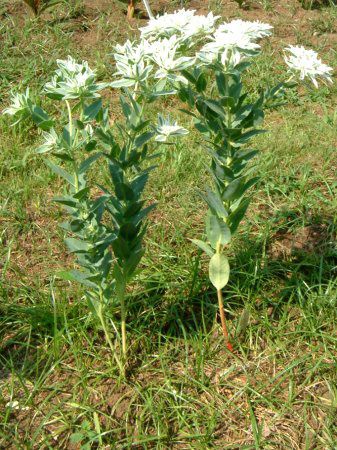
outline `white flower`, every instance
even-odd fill
[[[153,52],[150,58],[158,67],[155,78],[160,79],[167,79],[171,81],[177,81],[186,82],[185,78],[174,73],[185,69],[193,64],[196,58],[181,56],[177,56],[178,48],[179,50],[180,40],[174,35],[168,39],[166,38],[155,42],[153,46]]]
[[[291,56],[285,56],[285,62],[289,67],[291,72],[300,72],[300,79],[303,80],[307,77],[311,80],[316,88],[318,85],[316,78],[321,78],[328,81],[332,83],[331,73],[333,70],[332,68],[325,64],[318,58],[318,54],[314,51],[310,49],[306,49],[302,46],[293,46],[291,45],[284,50],[290,52]]]
[[[248,21],[244,21],[240,19],[239,19],[220,25],[217,31],[219,33],[231,33],[245,35],[251,40],[256,40],[268,36],[272,34],[271,30],[274,28],[271,25],[257,21],[252,22]]]
[[[248,35],[239,31],[235,32],[232,31],[228,32],[224,32],[216,31],[212,41],[203,46],[197,56],[200,61],[207,64],[211,64],[220,58],[223,65],[228,67],[235,67],[240,62],[243,57],[255,55],[259,51],[260,47],[259,45],[251,41]]]
[[[139,83],[145,82],[149,75],[152,69],[153,65],[146,65],[145,61],[141,60],[137,63],[132,63],[126,58],[120,58],[116,63],[116,70],[115,76],[120,76],[121,78],[116,81],[111,83],[111,86],[116,88],[121,87],[128,87],[135,86]]]
[[[218,30],[214,34],[214,40],[205,46],[213,44],[216,47],[223,49],[239,49],[242,51],[256,51],[260,49],[260,47],[257,43],[253,42],[251,38],[243,31],[245,30],[239,31],[241,30],[222,32]]]
[[[13,116],[20,115],[20,120],[25,116],[29,114],[29,110],[32,105],[30,98],[29,88],[28,87],[24,93],[12,93],[10,106],[5,109],[4,108],[3,114],[7,114]]]
[[[149,62],[149,55],[152,54],[152,44],[144,39],[138,44],[133,43],[128,40],[124,45],[117,45],[114,57],[116,61],[116,66],[117,72],[113,75],[121,77],[121,78],[111,84],[112,87],[128,87],[135,86],[143,82],[148,78],[153,66]]]
[[[57,134],[53,128],[48,132],[43,132],[44,143],[37,149],[38,154],[39,153],[44,153],[55,150],[59,145],[59,138]]]
[[[178,125],[176,121],[171,122],[170,117],[165,118],[159,114],[158,119],[158,124],[156,130],[157,136],[155,137],[155,141],[160,142],[166,142],[169,137],[173,137],[182,136],[188,134],[189,132],[188,130]]]
[[[164,37],[164,36],[168,37],[174,34],[179,33],[186,28],[193,19],[196,10],[188,10],[182,9],[170,14],[166,13],[160,17],[159,15],[155,18],[150,19],[147,26],[140,28],[142,38],[143,37],[148,37],[153,38]]]
[[[270,35],[272,27],[270,25],[257,21],[255,22],[243,21],[240,19],[220,25],[211,37],[211,41],[202,47],[197,57],[203,64],[211,64],[220,59],[224,66],[230,67],[234,67],[245,57],[256,55],[261,48],[255,41],[263,37]]]
[[[50,82],[45,85],[45,91],[47,95],[53,98],[62,99],[95,98],[99,97],[98,91],[104,88],[105,84],[97,84],[95,80],[96,79],[96,75],[95,71],[91,70],[87,62],[78,63],[70,56],[65,60],[57,60],[58,69],[55,71],[55,75]]]
[[[116,45],[115,50],[114,57],[116,61],[121,60],[127,60],[133,63],[138,63],[152,53],[152,44],[145,39],[143,39],[137,44],[128,40],[122,45]]]
[[[186,25],[184,29],[181,30],[182,35],[186,38],[202,36],[208,36],[214,32],[215,23],[220,16],[213,16],[212,12],[206,16],[200,15],[193,16],[192,20]]]
[[[180,37],[185,41],[192,39],[190,38],[211,34],[214,30],[215,22],[218,20],[219,16],[215,16],[210,12],[207,16],[201,15],[195,15],[196,10],[188,10],[182,9],[170,14],[166,13],[163,15],[149,20],[147,27],[140,28],[142,38],[156,39],[160,37],[169,37],[173,35],[176,35]]]

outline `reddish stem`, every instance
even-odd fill
[[[218,299],[220,316],[221,320],[222,330],[226,345],[227,349],[231,352],[234,350],[232,345],[229,340],[229,336],[226,323],[226,319],[224,309],[223,302],[223,298],[221,289],[217,291]]]

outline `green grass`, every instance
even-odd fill
[[[337,259],[336,236],[336,129],[336,84],[330,87],[289,96],[291,103],[267,114],[265,135],[256,139],[255,146],[261,150],[257,166],[261,178],[247,217],[230,250],[231,280],[224,293],[230,330],[236,350],[232,355],[224,348],[220,325],[217,319],[217,302],[206,273],[207,265],[188,239],[202,236],[205,207],[195,191],[210,182],[203,166],[207,160],[194,132],[169,154],[163,155],[149,185],[147,196],[159,204],[150,218],[143,269],[129,294],[128,330],[130,360],[126,380],[121,380],[99,325],[89,313],[78,286],[54,279],[59,268],[73,266],[64,246],[62,233],[57,225],[61,218],[61,210],[50,200],[63,186],[34,151],[40,139],[36,130],[26,125],[13,129],[6,117],[0,116],[0,270],[0,448],[13,449],[85,448],[138,449],[333,449],[337,447],[335,414],[337,406],[336,347]],[[84,10],[84,15],[73,17],[64,10],[56,10],[36,22],[24,17],[22,3],[6,1],[0,27],[3,56],[0,61],[0,98],[7,104],[10,90],[30,86],[33,93],[48,79],[55,67],[55,60],[69,54],[89,60],[104,80],[109,79],[113,70],[110,56],[114,43],[134,34],[137,22],[129,26],[114,3],[103,8],[99,2]],[[336,66],[337,58],[326,30],[324,35],[313,39],[311,30],[298,26],[288,37],[283,34],[266,46],[266,56],[252,69],[247,83],[253,87],[258,82],[272,84],[282,70],[281,62],[274,67],[270,55],[275,54],[289,41],[314,46],[331,66]],[[261,19],[273,22],[277,32],[287,19],[273,14],[266,18],[261,8]],[[117,304],[111,308],[110,329],[119,324],[119,310]],[[118,117],[117,94],[107,93],[112,105],[112,114]],[[326,8],[321,14],[335,14],[333,8]],[[180,122],[190,127],[189,119],[182,116]],[[18,402],[18,409],[5,406],[10,402]],[[175,106],[171,100],[164,105],[169,110]],[[249,13],[240,11],[241,16],[250,18]]]

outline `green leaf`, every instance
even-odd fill
[[[115,81],[110,84],[111,87],[115,88],[130,87],[134,85],[134,80],[128,79],[123,78],[123,79]]]
[[[125,259],[130,257],[131,252],[128,244],[127,241],[120,236],[112,242],[112,246],[114,253],[117,258],[120,258]]]
[[[74,178],[71,174],[66,171],[61,167],[55,164],[50,160],[46,160],[46,163],[51,170],[55,173],[63,178],[67,181],[73,186],[75,186],[75,182]]]
[[[88,194],[90,191],[90,187],[86,187],[78,191],[74,194],[73,195],[74,198],[79,200],[81,201],[85,198],[87,198]]]
[[[81,121],[77,119],[73,120],[73,123],[76,128],[80,130],[83,130],[85,127],[84,123]]]
[[[52,152],[52,155],[61,160],[61,161],[68,162],[72,162],[75,160],[66,152],[59,151],[57,152]]]
[[[143,147],[145,143],[149,141],[154,135],[156,133],[150,132],[145,132],[136,138],[134,142],[134,146],[135,148],[139,148]]]
[[[181,72],[184,77],[191,83],[194,84],[196,83],[196,79],[193,74],[189,72],[186,70],[182,70]]]
[[[45,131],[47,131],[51,129],[53,125],[53,120],[51,120],[46,112],[40,107],[36,105],[34,105],[31,110],[32,118],[35,124],[40,128]]]
[[[54,196],[53,201],[67,206],[74,207],[72,208],[76,207],[77,203],[78,203],[77,200],[70,196],[65,196],[61,197],[55,197]]]
[[[216,289],[220,290],[227,285],[229,279],[230,269],[228,260],[226,256],[219,253],[215,253],[212,257],[209,264],[209,277],[211,282]]]
[[[138,231],[138,229],[134,224],[130,223],[126,223],[122,225],[120,229],[120,234],[124,239],[128,241],[132,241],[137,235]]]
[[[213,100],[207,100],[203,102],[214,112],[223,119],[226,119],[226,115],[224,110],[221,105],[217,102]]]
[[[234,180],[230,183],[228,184],[222,197],[223,201],[232,201],[238,198],[242,195],[243,191],[244,180],[243,177],[241,177]]]
[[[132,276],[145,252],[143,249],[137,251],[132,253],[131,255],[125,262],[124,268],[126,275],[128,278]]]
[[[228,244],[231,239],[231,233],[229,228],[225,222],[220,218],[216,216],[211,213],[208,213],[206,221],[206,229],[207,237],[212,247],[216,249],[218,244],[223,245]]]
[[[90,105],[85,107],[83,113],[84,115],[83,120],[84,122],[88,122],[95,119],[102,107],[102,102],[101,98]]]
[[[89,250],[90,250],[90,246],[87,242],[73,238],[69,238],[65,239],[65,242],[68,247],[70,252],[72,253],[81,252],[81,253],[86,252]]]
[[[213,210],[219,217],[224,218],[228,217],[228,213],[225,208],[223,204],[222,200],[217,193],[213,192],[208,189],[206,194],[200,193],[200,194],[212,211]]]
[[[236,231],[248,208],[250,201],[250,199],[244,199],[240,204],[235,211],[234,211],[229,215],[228,219],[228,223],[232,234]]]
[[[89,281],[86,277],[90,275],[76,270],[71,270],[69,271],[61,271],[57,273],[57,276],[62,279],[68,281],[75,281],[79,283],[88,287],[95,288],[97,288],[97,285],[91,281]]]
[[[89,157],[82,162],[79,167],[79,174],[81,174],[85,173],[96,160],[100,158],[102,154],[101,153],[97,153]]]
[[[115,190],[117,198],[121,200],[132,201],[134,198],[134,193],[133,191],[127,184],[123,183],[117,183],[115,186]]]
[[[252,130],[250,131],[245,133],[240,136],[240,139],[237,140],[232,142],[231,143],[232,146],[237,147],[244,145],[253,137],[264,133],[267,132],[264,130]]]
[[[236,336],[238,336],[244,333],[248,325],[250,317],[250,313],[249,309],[246,308],[242,311],[236,331]]]
[[[206,242],[196,239],[191,239],[192,242],[202,250],[209,256],[211,257],[214,255],[214,251],[213,250]]]
[[[207,86],[207,80],[204,74],[205,73],[201,73],[198,78],[196,84],[196,90],[199,92],[204,92]]]

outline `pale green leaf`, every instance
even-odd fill
[[[211,282],[218,291],[227,285],[229,279],[230,269],[228,260],[226,256],[219,253],[215,253],[211,259],[209,265],[209,277]]]

